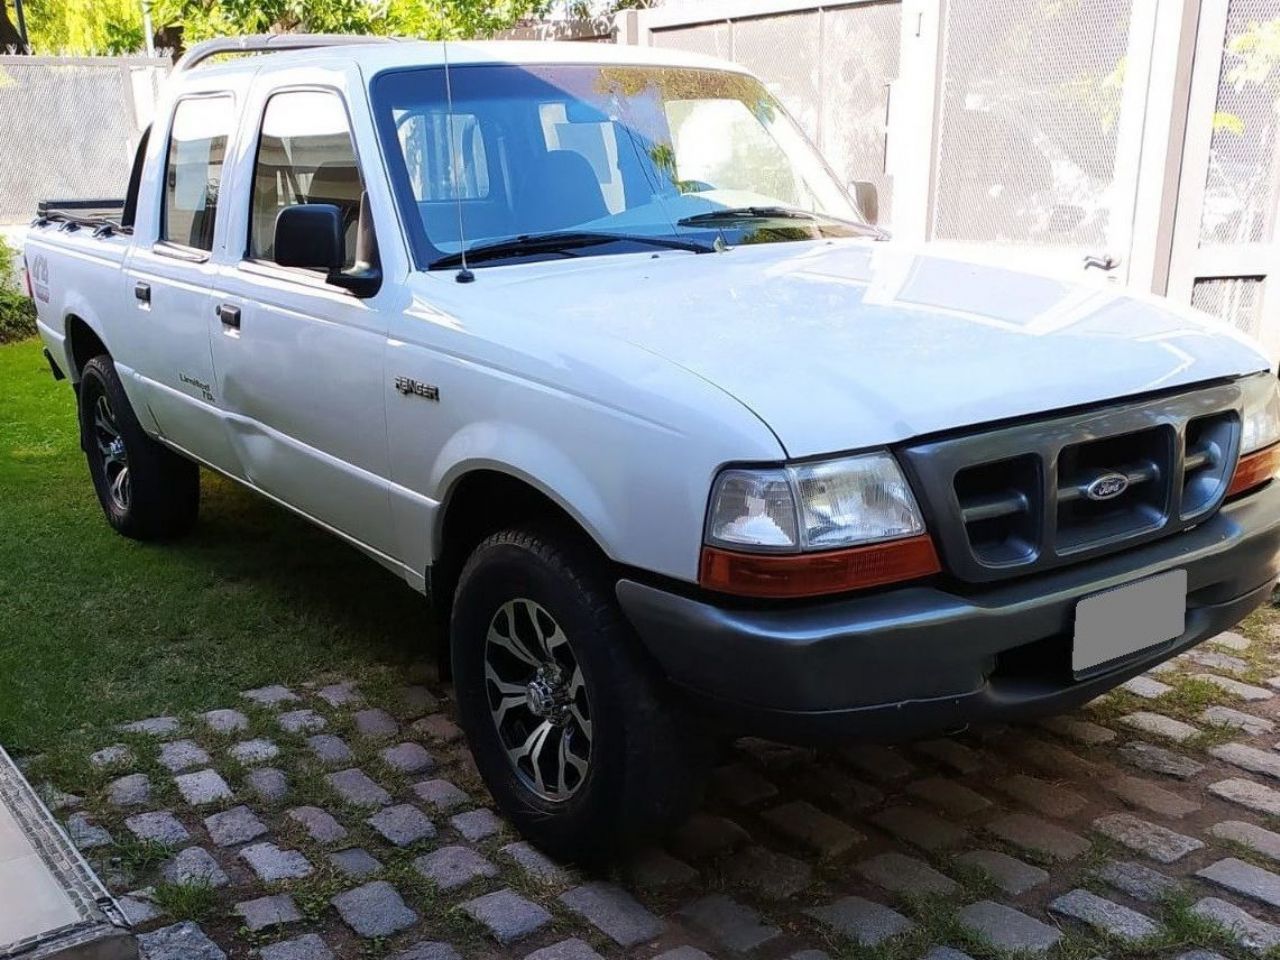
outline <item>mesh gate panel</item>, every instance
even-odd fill
[[[868,179],[878,187],[881,224],[892,223],[892,183],[884,172],[888,83],[898,77],[900,42],[901,3],[891,2],[832,9],[824,11],[822,54],[822,115],[820,148],[843,182]]]
[[[731,27],[727,22],[695,26],[658,30],[651,33],[651,41],[654,46],[672,48],[727,59],[732,59],[732,38]]]
[[[734,59],[761,78],[813,141],[817,142],[820,107],[819,60],[813,53],[819,49],[820,35],[819,13],[814,12],[738,21],[733,24]]]
[[[1210,279],[1196,281],[1193,288],[1192,301],[1193,306],[1230,323],[1248,335],[1256,337],[1261,333],[1262,321],[1262,296],[1264,289],[1264,279],[1256,277],[1242,278]]]
[[[1266,242],[1272,240],[1271,218],[1275,215],[1277,180],[1280,176],[1280,160],[1277,156],[1277,125],[1280,120],[1280,64],[1275,47],[1280,43],[1280,0],[1232,0],[1228,8],[1228,19],[1215,113],[1200,233],[1201,245]]]
[[[38,200],[49,198],[123,198],[139,133],[131,72],[121,59],[92,65],[82,62],[61,64],[40,58],[0,57],[0,114],[5,134],[0,144],[0,223],[25,223],[34,217]],[[140,92],[154,89],[163,72],[158,66],[140,67],[155,76],[151,84],[139,83]]]
[[[932,233],[936,239],[1049,247],[1101,245],[1107,239],[1131,0],[1063,0],[1050,4],[1029,0],[950,0],[946,19],[940,128]]]

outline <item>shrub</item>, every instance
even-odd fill
[[[11,268],[14,254],[12,249],[2,236],[0,236],[0,343],[6,343],[34,336],[36,332],[36,312],[34,303],[19,290]]]

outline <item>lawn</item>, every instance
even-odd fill
[[[192,537],[169,545],[138,544],[115,535],[102,518],[76,437],[73,393],[67,383],[53,381],[35,340],[0,347],[0,744],[18,753],[47,748],[69,733],[165,713],[234,705],[238,691],[268,683],[307,681],[326,671],[355,675],[380,665],[398,668],[423,658],[429,628],[425,602],[398,579],[344,544],[221,477],[204,472],[200,523]]]

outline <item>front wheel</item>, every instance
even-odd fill
[[[116,531],[135,540],[172,539],[188,532],[197,519],[199,500],[199,471],[197,465],[183,458],[149,437],[138,422],[110,356],[102,355],[89,360],[83,368],[79,391],[81,444],[85,452],[95,491],[107,520]]]
[[[481,774],[498,804],[525,836],[552,855],[579,861],[601,860],[679,823],[696,804],[708,759],[707,737],[664,687],[618,608],[608,580],[598,573],[604,561],[574,538],[554,531],[515,529],[494,534],[477,547],[461,573],[451,621],[452,660],[460,717]]]

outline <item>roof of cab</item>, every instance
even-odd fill
[[[746,72],[740,65],[699,54],[658,47],[563,41],[496,41],[448,41],[448,59],[449,66],[481,64],[607,64],[697,67]],[[312,63],[357,63],[369,74],[388,69],[415,66],[439,66],[445,63],[445,42],[408,40],[401,42],[352,43],[306,49],[256,53],[215,64],[200,65],[191,71],[191,77],[237,73],[246,69],[254,71],[294,68]]]

